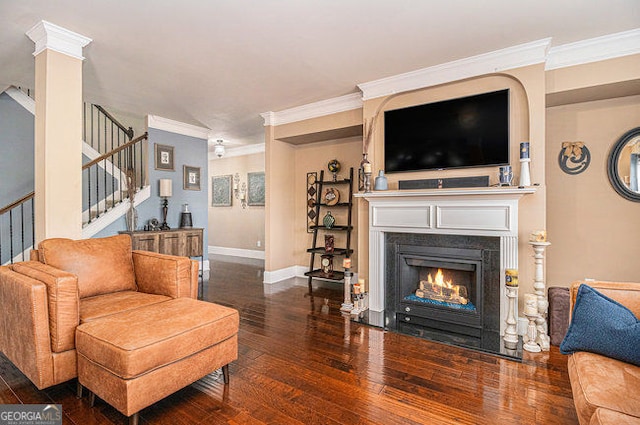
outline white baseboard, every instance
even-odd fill
[[[264,276],[263,283],[268,284],[272,284],[287,279],[297,277],[305,277],[304,274],[308,269],[307,267],[298,265],[294,265],[289,267],[273,271],[265,271]]]
[[[206,272],[210,270],[210,267],[209,260],[204,260],[201,264],[201,269]]]
[[[248,258],[265,260],[265,255],[264,251],[243,249],[235,248],[222,247],[218,246],[208,246],[208,254],[212,254],[234,256]]]

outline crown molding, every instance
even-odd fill
[[[261,114],[264,120],[264,126],[275,126],[319,117],[341,112],[362,108],[363,106],[362,97],[360,93],[354,93],[346,95],[328,99],[276,112],[266,112]]]
[[[263,143],[257,144],[245,145],[237,147],[231,147],[225,146],[225,155],[221,158],[217,157],[214,152],[208,152],[208,160],[218,160],[227,158],[232,157],[249,155],[261,153],[265,153],[265,144]]]
[[[49,49],[78,59],[83,60],[82,49],[93,40],[92,39],[66,29],[46,21],[42,20],[25,33],[35,44],[35,50],[33,54],[35,57],[44,50]]]
[[[155,115],[147,115],[147,127],[170,132],[182,135],[203,139],[208,139],[210,130],[206,128],[184,123]]]
[[[598,37],[558,46],[550,48],[545,69],[550,70],[605,60],[640,53],[640,28],[632,30]]]
[[[357,84],[363,93],[363,100],[367,100],[380,97],[469,78],[540,63],[544,62],[551,38],[540,40],[515,46],[471,57],[442,64],[365,83]]]

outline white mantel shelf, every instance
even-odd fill
[[[444,189],[399,190],[374,191],[365,193],[364,192],[354,193],[353,197],[368,199],[376,199],[405,197],[409,198],[418,197],[445,197],[468,196],[498,196],[519,197],[528,194],[532,194],[538,191],[536,187],[483,187],[479,188],[466,188]]]

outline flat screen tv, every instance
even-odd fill
[[[397,172],[505,165],[509,164],[509,89],[399,109],[386,111],[384,115],[384,136],[385,172]]]

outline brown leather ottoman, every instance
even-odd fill
[[[228,383],[228,364],[237,358],[237,335],[239,323],[238,311],[227,307],[188,298],[180,298],[143,307],[82,324],[76,329],[76,346],[78,357],[78,382],[86,387],[96,395],[130,418],[130,423],[137,423],[139,411],[223,366],[225,383]]]

